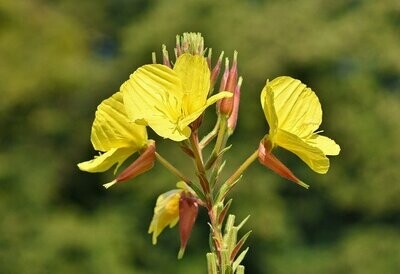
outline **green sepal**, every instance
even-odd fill
[[[217,265],[217,256],[213,253],[208,253],[206,254],[207,262],[207,266],[208,274],[218,274]]]
[[[246,241],[247,239],[250,235],[252,231],[249,231],[238,241],[236,245],[233,249],[230,257],[232,261],[233,261],[240,250]]]

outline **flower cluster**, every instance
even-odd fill
[[[229,137],[234,133],[238,117],[242,77],[238,77],[237,52],[234,52],[232,64],[227,57],[223,61],[224,51],[220,54],[216,64],[212,66],[212,49],[205,50],[203,37],[198,33],[185,33],[182,37],[177,36],[174,62],[170,62],[170,56],[165,46],[162,47],[162,64],[158,63],[153,53],[153,63],[142,66],[132,73],[129,78],[121,85],[120,90],[100,104],[97,109],[91,132],[91,141],[95,150],[99,151],[99,155],[88,161],[77,164],[81,170],[89,172],[103,172],[116,165],[115,172],[132,155],[138,152],[139,156],[109,183],[103,185],[107,188],[118,183],[125,182],[152,168],[156,159],[181,180],[177,183],[177,188],[160,195],[157,200],[149,230],[153,235],[152,241],[155,245],[158,237],[166,226],[173,227],[179,222],[181,245],[178,257],[182,257],[198,213],[199,206],[206,208],[210,219],[212,245],[210,247],[212,252],[207,255],[209,266],[209,273],[218,273],[223,269],[231,269],[232,273],[243,273],[243,268],[239,265],[246,251],[238,254],[248,235],[237,241],[237,234],[243,223],[235,227],[232,215],[226,221],[224,234],[222,227],[231,202],[225,202],[226,196],[239,179],[248,166],[258,158],[259,162],[279,175],[304,187],[309,188],[306,184],[295,176],[272,152],[278,146],[294,153],[314,171],[318,173],[326,173],[329,168],[329,160],[326,155],[338,155],[340,148],[333,140],[319,134],[318,129],[322,121],[322,112],[320,103],[315,93],[298,80],[285,76],[267,82],[261,93],[261,105],[269,126],[269,133],[262,137],[257,148],[229,178],[222,180],[220,174],[224,166],[223,157],[230,147],[227,143]],[[190,179],[157,152],[155,140],[148,140],[146,127],[150,128],[159,136],[179,143],[181,148],[193,161],[197,179]],[[216,103],[218,119],[214,129],[200,140],[198,130],[202,123],[205,109]],[[202,149],[216,140],[211,153],[205,161]],[[221,67],[223,62],[225,66],[220,77]]]

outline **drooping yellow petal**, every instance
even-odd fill
[[[166,66],[157,64],[143,66],[134,72],[130,77],[120,88],[123,93],[124,101],[128,116],[130,120],[141,124],[147,124],[159,135],[165,138],[169,138],[173,140],[179,141],[187,138],[188,129],[182,129],[178,127],[178,122],[181,116],[182,103],[182,99],[184,95],[182,88],[182,84],[176,72]]]
[[[175,189],[162,194],[157,199],[153,217],[149,227],[148,233],[153,233],[152,238],[152,243],[155,244],[157,243],[157,238],[164,229],[168,226],[171,228],[176,225],[179,219],[179,205],[180,193],[183,191],[179,189]]]
[[[311,145],[303,140],[297,136],[284,130],[278,129],[274,138],[275,143],[279,146],[288,150],[295,154],[309,166],[315,172],[323,174],[327,172],[329,168],[329,159],[325,155],[323,151],[319,148]]]
[[[117,92],[109,98],[105,100],[98,106],[92,128],[91,135],[91,139],[94,149],[100,151],[107,151],[114,148],[125,147],[130,147],[130,151],[136,151],[142,147],[147,143],[147,133],[145,127],[133,123],[128,120],[123,103],[123,98],[121,92]]]
[[[174,71],[176,72],[182,83],[183,90],[184,94],[183,101],[183,111],[185,115],[189,115],[197,111],[204,106],[206,102],[210,87],[210,71],[205,57],[198,55],[182,54],[177,60],[174,66]]]
[[[274,98],[272,107],[269,102],[265,106],[269,108],[268,112],[272,112],[274,108],[277,118],[277,127],[302,138],[310,136],[320,126],[322,119],[322,112],[320,103],[318,98],[312,90],[298,80],[285,76],[275,78],[275,79],[267,83],[266,90],[267,93],[271,92]],[[269,113],[269,118],[273,120],[272,115]]]
[[[90,172],[103,172],[107,170],[113,166],[113,165],[117,164],[117,168],[131,155],[136,152],[135,148],[131,147],[122,147],[120,148],[113,148],[108,151],[107,152],[95,157],[94,159],[84,162],[78,164],[79,169],[83,171]]]
[[[306,142],[312,146],[316,147],[323,151],[324,155],[338,155],[340,151],[340,146],[335,143],[335,141],[325,136],[319,135],[314,133],[311,137],[306,139]]]

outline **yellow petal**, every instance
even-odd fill
[[[124,147],[131,147],[135,152],[147,143],[147,135],[146,128],[143,126],[137,125],[129,121],[126,115],[125,109],[121,92],[117,92],[109,98],[105,100],[98,106],[92,128],[91,135],[91,140],[95,149],[101,151],[107,151],[113,148]]]
[[[121,91],[123,92],[124,102],[129,120],[142,124],[147,124],[159,135],[165,138],[169,138],[177,141],[186,139],[187,130],[183,132],[178,127],[178,122],[182,114],[182,101],[183,95],[182,84],[176,72],[166,66],[157,64],[147,65],[141,67],[133,73],[130,77],[121,87]]]
[[[107,170],[113,166],[113,165],[117,164],[117,168],[131,155],[137,150],[131,147],[123,147],[121,148],[115,148],[111,149],[105,153],[104,153],[99,156],[95,156],[95,158],[91,160],[84,162],[78,164],[79,169],[83,171],[90,172],[103,172]]]
[[[181,80],[184,93],[183,102],[183,106],[184,114],[188,115],[196,111],[205,105],[209,91],[210,87],[210,71],[205,57],[198,55],[182,54],[177,60],[173,69]]]
[[[270,128],[270,133],[271,137],[274,135],[277,129],[278,125],[278,121],[274,105],[274,96],[272,88],[268,84],[268,80],[267,83],[261,93],[261,104],[267,121]]]
[[[159,196],[156,202],[156,205],[154,209],[154,213],[149,229],[148,233],[153,233],[152,240],[153,244],[157,244],[157,238],[164,229],[168,226],[171,228],[176,225],[179,219],[179,205],[180,193],[183,191],[179,189],[175,189],[162,194]]]
[[[189,124],[195,120],[204,112],[206,108],[223,98],[225,98],[233,96],[234,95],[230,92],[224,91],[216,94],[207,99],[207,100],[203,106],[181,120],[180,125],[181,127],[189,125]]]
[[[340,146],[335,143],[335,141],[325,136],[319,135],[314,133],[311,137],[306,139],[306,142],[312,146],[316,147],[323,151],[324,155],[338,155],[340,151]]]
[[[302,160],[314,171],[318,173],[324,174],[328,171],[329,167],[329,160],[321,149],[313,146],[307,143],[297,136],[286,131],[278,129],[276,133],[275,140],[276,144],[290,151],[298,156]]]
[[[310,136],[320,125],[322,120],[322,112],[320,103],[315,93],[309,88],[308,88],[298,80],[286,76],[282,76],[268,82],[266,88],[268,94],[269,90],[273,93],[273,106],[266,106],[270,108],[271,113],[273,108],[276,114],[278,126],[277,127],[291,133],[303,138]],[[271,120],[272,115],[269,114]]]

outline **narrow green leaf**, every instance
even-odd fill
[[[240,229],[243,227],[243,226],[247,221],[250,217],[250,215],[249,215],[237,226],[239,230]]]
[[[242,252],[240,254],[234,262],[233,265],[233,270],[235,271],[239,264],[241,263],[249,249],[250,248],[247,248]]]

